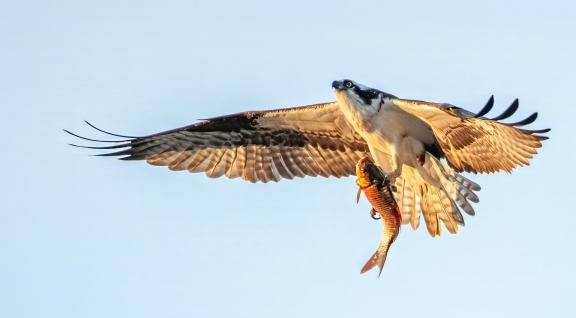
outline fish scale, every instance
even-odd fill
[[[394,198],[390,185],[382,173],[371,160],[367,158],[363,158],[356,165],[357,182],[360,188],[372,206],[372,209],[378,213],[383,222],[383,229],[380,244],[378,248],[362,269],[360,273],[364,273],[377,266],[379,267],[379,276],[381,273],[390,247],[397,237],[400,231],[401,221],[401,217],[398,206]]]

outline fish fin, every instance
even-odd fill
[[[366,263],[361,270],[361,274],[365,273],[369,271],[377,265],[377,262],[379,258],[379,253],[377,250]]]
[[[356,202],[359,203],[361,196],[362,190],[359,186],[356,197]]]
[[[375,267],[378,266],[379,270],[378,278],[381,274],[385,263],[388,252],[390,246],[388,245],[387,249],[382,250],[379,248],[366,263],[363,267],[361,271],[361,274],[365,273],[369,271]]]

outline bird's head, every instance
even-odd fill
[[[378,90],[363,85],[348,79],[346,79],[339,81],[333,81],[332,86],[336,91],[336,97],[339,104],[343,107],[350,111],[354,111],[363,115],[368,116],[377,113],[385,102],[396,97]]]

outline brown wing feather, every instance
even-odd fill
[[[486,173],[501,171],[511,172],[515,167],[527,165],[547,137],[540,134],[546,133],[550,129],[538,130],[525,130],[517,127],[532,123],[538,115],[534,114],[524,120],[509,124],[498,121],[512,115],[518,108],[517,100],[495,120],[477,116],[470,112],[448,104],[442,104],[411,100],[398,99],[393,102],[403,110],[421,119],[431,127],[438,143],[451,166],[458,171]]]
[[[167,166],[172,170],[187,170],[191,172],[204,172],[210,177],[219,177],[224,175],[230,178],[238,177],[251,182],[266,182],[307,176],[346,176],[355,174],[354,165],[369,150],[364,140],[356,134],[343,118],[335,102],[315,105],[265,111],[247,112],[210,119],[188,126],[144,137],[136,137],[116,146],[108,147],[87,147],[98,149],[122,149],[103,156],[120,156],[124,160],[145,160],[152,165]]]

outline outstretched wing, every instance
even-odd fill
[[[449,164],[458,171],[488,173],[502,171],[511,172],[515,167],[528,165],[530,160],[541,146],[541,142],[549,137],[541,135],[547,133],[551,129],[535,130],[528,130],[517,128],[535,122],[537,116],[537,112],[523,120],[513,123],[503,123],[499,121],[509,117],[518,110],[518,99],[500,115],[491,119],[483,117],[492,109],[494,101],[492,96],[486,105],[477,115],[465,110],[449,104],[443,104],[401,99],[394,100],[395,105],[407,112],[419,118],[430,126]]]
[[[167,166],[172,170],[187,170],[191,172],[204,172],[210,177],[216,178],[224,175],[230,178],[238,177],[251,182],[278,181],[282,178],[291,179],[295,177],[314,176],[332,176],[341,177],[355,174],[355,163],[368,152],[367,144],[345,121],[336,103],[326,103],[307,106],[265,111],[252,111],[209,119],[192,125],[143,137],[131,137],[112,146],[93,147],[79,146],[94,149],[117,149],[113,152],[104,154],[100,156],[119,156],[124,160],[145,160],[151,165]],[[100,141],[93,139],[85,138],[67,131],[74,136],[91,141]],[[111,134],[120,137],[129,137],[120,135]]]

